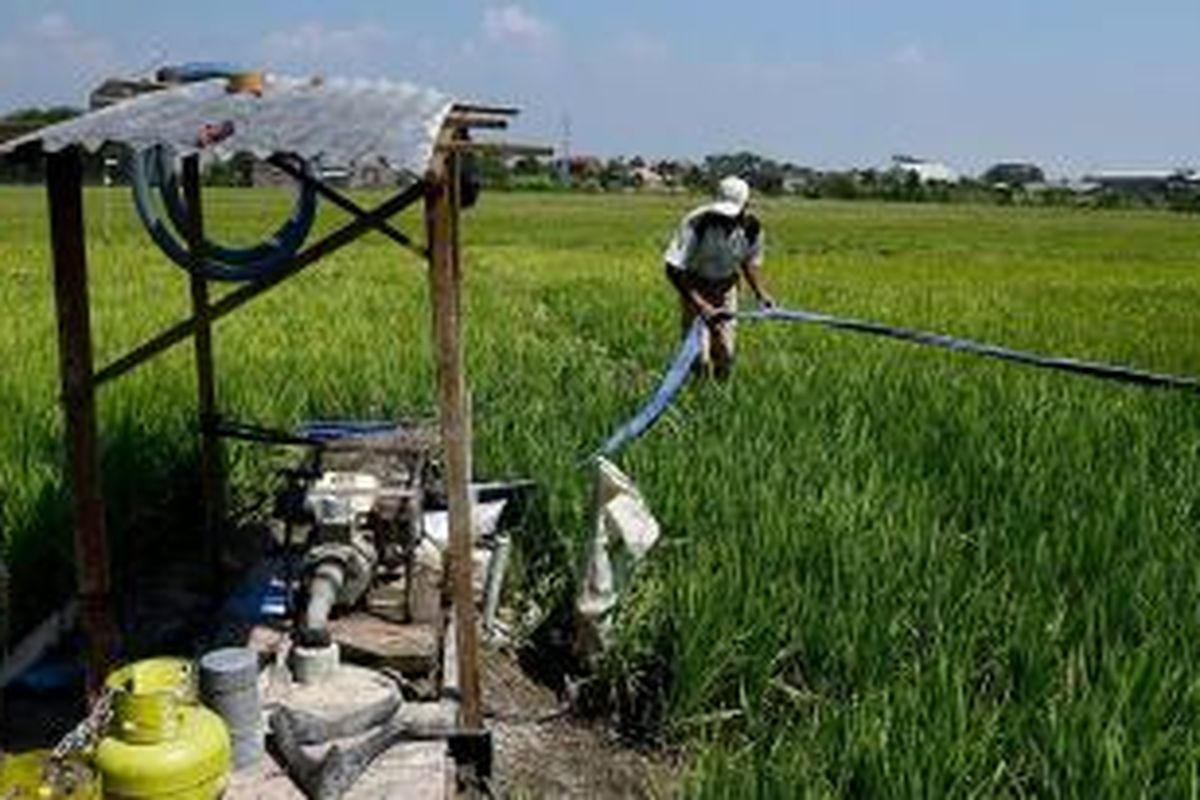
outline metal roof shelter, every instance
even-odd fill
[[[221,79],[178,86],[138,97],[26,135],[0,146],[0,156],[21,149],[45,153],[62,396],[68,441],[77,580],[88,647],[89,685],[94,688],[105,672],[118,640],[111,618],[108,550],[99,474],[95,390],[189,337],[193,340],[197,379],[207,546],[214,559],[223,511],[224,480],[216,413],[212,327],[219,318],[370,231],[379,232],[428,261],[440,424],[445,451],[450,533],[450,571],[461,696],[460,723],[468,731],[482,728],[476,633],[471,591],[470,516],[471,431],[464,373],[460,225],[462,156],[473,151],[550,154],[546,148],[469,140],[472,128],[504,128],[517,109],[459,102],[439,92],[398,82],[269,77],[257,93],[236,92]],[[204,256],[199,161],[247,151],[281,168],[351,215],[352,220],[291,255],[282,267],[209,302],[209,280],[189,272],[193,315],[163,330],[113,362],[98,368],[93,364],[83,208],[80,149],[95,150],[107,142],[126,144],[137,150],[164,144],[182,155],[182,185],[188,211],[188,249],[198,264]],[[413,182],[367,211],[296,165],[296,157],[308,163],[381,164],[413,175]],[[415,242],[387,220],[422,199],[425,207],[425,243]]]

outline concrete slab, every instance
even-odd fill
[[[454,766],[444,741],[402,743],[378,757],[344,796],[345,800],[381,800],[388,797],[397,800],[436,800],[453,796]],[[291,782],[282,766],[270,754],[256,766],[235,774],[223,800],[305,800],[304,794]]]
[[[418,800],[449,797],[446,789],[453,786],[453,762],[449,759],[446,742],[442,741],[404,743],[393,748],[381,755],[344,797],[348,800]]]
[[[305,800],[304,795],[291,781],[281,765],[276,762],[269,753],[256,765],[234,774],[229,787],[224,796],[224,800]]]
[[[402,624],[409,622],[408,609],[408,590],[407,583],[403,577],[373,588],[367,598],[367,608],[375,616],[393,623]]]
[[[353,614],[330,623],[330,632],[342,648],[345,660],[360,661],[394,668],[406,676],[423,677],[433,673],[438,667],[439,645],[436,627],[429,624],[399,624],[366,614]]]

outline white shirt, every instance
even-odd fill
[[[728,234],[717,224],[706,224],[702,233],[698,232],[696,223],[706,214],[713,213],[707,205],[696,209],[685,216],[663,256],[664,260],[671,268],[692,273],[706,280],[723,281],[733,277],[744,262],[756,267],[762,265],[764,235],[760,226],[757,236],[751,240],[743,226],[736,224]]]

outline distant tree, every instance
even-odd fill
[[[599,176],[600,183],[607,190],[614,190],[630,187],[633,183],[630,165],[623,158],[613,157],[606,162]]]
[[[247,152],[237,152],[230,159],[213,162],[205,171],[205,182],[211,185],[234,186],[244,187],[253,185],[253,172],[255,160],[254,156]]]
[[[483,187],[493,189],[508,189],[511,185],[511,173],[504,157],[496,153],[480,153],[478,160],[478,173]]]
[[[79,109],[65,106],[44,107],[33,107],[21,108],[0,114],[0,142],[22,136],[36,129],[72,118],[82,113]],[[19,158],[0,158],[0,182],[40,182],[45,175],[41,162],[35,158]],[[96,180],[100,173],[99,158],[90,154],[84,161],[85,179],[90,182]]]
[[[815,181],[816,195],[820,197],[843,200],[852,200],[858,198],[860,194],[860,189],[854,173],[845,171],[832,171],[823,173]]]
[[[879,198],[882,194],[882,190],[884,177],[876,168],[869,168],[856,171],[855,175],[860,195],[864,197],[875,198]]]
[[[532,191],[554,191],[562,189],[559,177],[549,170],[541,173],[534,173],[514,174],[511,185],[513,189]]]
[[[920,186],[919,200],[923,202],[928,202],[947,203],[951,201],[955,185],[947,181],[935,180]]]
[[[668,159],[664,159],[656,162],[652,165],[652,169],[662,177],[665,185],[669,187],[679,187],[684,185],[685,165],[681,162]]]
[[[962,176],[957,183],[953,186],[950,198],[950,202],[985,204],[994,200],[992,187],[980,180]]]
[[[920,191],[920,180],[915,172],[892,168],[880,173],[878,183],[878,196],[882,199],[890,201],[912,201]]]
[[[67,106],[53,106],[44,108],[36,107],[19,108],[0,116],[0,121],[41,126],[49,125],[79,116],[83,113],[80,109]]]
[[[687,164],[682,170],[680,180],[681,185],[688,190],[694,192],[701,192],[708,191],[710,188],[708,177],[704,169],[700,165],[694,164]]]
[[[1168,206],[1171,210],[1192,213],[1200,212],[1200,186],[1194,181],[1174,183],[1168,187]]]
[[[604,165],[600,158],[592,156],[578,156],[570,159],[568,165],[568,171],[573,183],[577,185],[587,182],[599,180],[604,170]]]
[[[993,185],[1002,184],[1012,187],[1019,187],[1031,184],[1038,184],[1046,182],[1043,170],[1035,164],[1014,162],[995,164],[983,173],[981,177],[985,183]]]
[[[516,176],[550,175],[552,171],[552,167],[535,157],[531,156],[522,156],[515,161],[512,168],[512,173]]]
[[[736,153],[708,155],[705,159],[705,169],[712,184],[729,175],[736,175],[746,180],[755,190],[768,194],[779,194],[783,191],[784,172],[780,163],[748,151],[741,151]]]
[[[1062,185],[1046,186],[1036,197],[1037,203],[1044,206],[1071,206],[1080,204],[1080,194],[1072,188]]]
[[[902,186],[900,199],[908,201],[920,201],[924,199],[923,192],[923,184],[920,176],[916,171],[910,170],[905,170],[902,174],[901,186]]]

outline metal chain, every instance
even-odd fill
[[[112,716],[112,708],[115,692],[107,687],[92,706],[87,716],[58,742],[44,762],[42,779],[45,785],[66,796],[73,795],[77,787],[90,782],[92,773],[81,756],[86,751],[92,748],[107,727]]]
[[[93,705],[87,716],[61,739],[51,752],[49,760],[53,762],[61,762],[69,756],[89,749],[100,736],[111,720],[113,699],[115,695],[114,689],[106,688]]]

